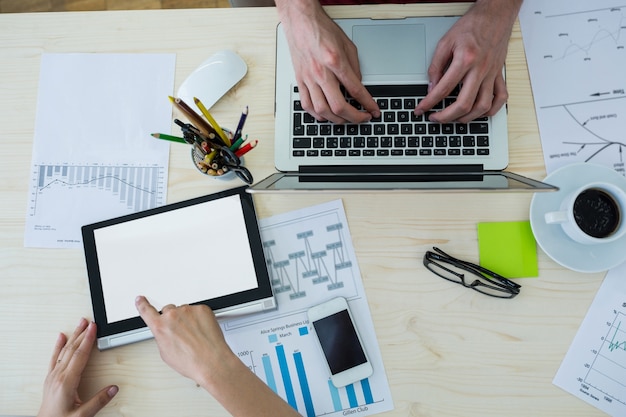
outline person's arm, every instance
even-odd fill
[[[457,85],[462,84],[459,96],[455,103],[440,112],[432,113],[430,117],[431,121],[446,122],[454,121],[467,122],[483,115],[494,115],[506,102],[508,95],[504,78],[502,73],[512,29],[523,0],[476,0],[475,4],[461,17],[438,43],[429,69],[430,93],[416,106],[416,114],[422,114],[428,111],[447,96]]]
[[[362,84],[356,46],[325,12],[317,0],[276,0],[275,4],[288,42],[303,108],[319,120],[327,120],[337,123],[350,122],[357,123],[367,121],[380,115],[380,111],[376,103]],[[360,111],[347,103],[339,87],[344,86],[349,94],[359,102],[366,111]]]
[[[161,314],[143,297],[137,297],[136,306],[142,318],[152,331],[164,362],[182,375],[193,380],[216,398],[226,410],[236,417],[241,416],[300,416],[297,412],[277,395],[244,365],[230,349],[211,309],[203,305],[174,307],[170,305],[164,307]]]
[[[118,393],[118,386],[109,386],[104,388],[92,398],[85,402],[81,400],[78,394],[78,389],[83,371],[89,359],[90,353],[96,339],[96,324],[83,318],[69,339],[64,334],[60,334],[57,340],[49,366],[49,372],[45,380],[43,400],[37,417],[93,417]]]

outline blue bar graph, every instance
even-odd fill
[[[328,385],[333,405],[334,411],[338,411],[337,412],[342,410],[342,405],[341,400],[338,389],[336,388],[330,379],[328,379]]]
[[[375,401],[373,401],[373,396],[371,390],[370,384],[368,379],[364,379],[360,381],[364,396],[366,404],[371,404]]]
[[[284,344],[278,341],[286,336],[275,333],[269,333],[266,340],[275,352],[275,356],[271,351],[262,353],[261,360],[262,376],[270,389],[282,397],[293,408],[306,417],[316,417],[316,409],[323,414],[334,413],[341,413],[354,408],[375,403],[371,385],[367,378],[344,387],[337,388],[327,376],[321,381],[319,372],[314,372],[309,368],[316,364],[306,363],[309,351],[302,351],[290,343]],[[308,326],[299,326],[291,337],[309,337]],[[328,388],[328,393],[324,402],[316,403],[324,397],[319,394],[324,390],[324,380]]]
[[[279,365],[280,370],[286,394],[286,400],[293,408],[297,410],[297,405],[294,392],[292,383],[291,378],[288,367],[285,353],[283,345],[278,344],[275,349],[277,354]]]
[[[332,381],[328,378],[328,386],[333,405],[334,411],[340,411],[344,410],[341,399],[340,390],[333,385]],[[367,378],[360,381],[360,385],[363,393],[365,404],[373,404],[374,401],[369,380]],[[359,405],[356,393],[356,389],[354,384],[349,384],[345,389],[349,404],[349,408],[359,407]]]
[[[308,417],[315,417],[315,413],[312,401],[311,395],[307,378],[305,370],[301,352],[294,352],[293,357],[295,362],[297,374],[305,405],[306,412]]]
[[[351,408],[357,407],[358,405],[355,389],[353,384],[352,384],[345,386],[348,399],[350,409]]]
[[[271,363],[270,358],[266,353],[262,357],[262,362],[265,374],[266,380],[267,385],[276,393],[278,393],[276,383],[273,372]]]

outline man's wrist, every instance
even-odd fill
[[[284,21],[297,14],[301,16],[309,18],[323,10],[318,0],[275,0],[275,2],[280,20]]]
[[[523,0],[476,0],[474,4],[468,13],[475,15],[483,16],[483,18],[494,19],[507,27],[512,27],[518,16]]]

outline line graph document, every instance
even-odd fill
[[[278,309],[274,311],[221,322],[226,341],[243,362],[265,383],[302,415],[309,417],[323,416],[372,415],[393,409],[393,403],[368,304],[341,199],[264,219],[259,222],[262,241]],[[341,388],[336,388],[330,381],[330,374],[324,364],[324,357],[308,321],[306,312],[307,308],[340,295],[347,299],[359,333],[374,370],[370,377]]]
[[[625,175],[624,161],[626,157],[626,78],[623,73],[626,66],[626,2],[613,0],[525,0],[519,15],[545,161],[546,169],[549,173],[562,166],[576,162],[592,162],[608,166]]]
[[[554,379],[554,384],[612,416],[626,416],[626,263],[609,271],[605,278]]]
[[[42,54],[24,243],[28,247],[82,248],[81,225],[163,205],[166,201],[169,149],[169,144],[150,137],[152,132],[169,132],[171,125],[171,106],[167,99],[172,93],[174,82],[175,54]]]

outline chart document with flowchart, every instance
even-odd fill
[[[392,399],[351,239],[343,206],[339,199],[328,203],[260,220],[261,237],[278,307],[277,311],[222,322],[225,337],[231,348],[248,367],[275,392],[303,415],[310,417],[325,415],[338,416],[356,413],[362,417],[394,409]],[[336,388],[331,382],[324,358],[307,318],[306,310],[310,307],[338,296],[346,297],[374,371],[370,377],[341,388]]]

